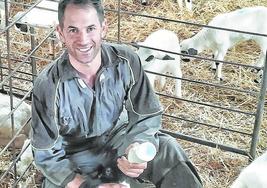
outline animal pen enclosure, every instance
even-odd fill
[[[259,47],[252,41],[240,43],[228,51],[224,64],[224,71],[225,79],[220,82],[215,80],[213,73],[210,69],[212,58],[210,52],[206,51],[196,57],[192,57],[191,62],[180,62],[183,74],[182,83],[182,98],[173,97],[173,88],[175,77],[156,73],[160,76],[167,76],[167,83],[164,90],[156,89],[164,109],[163,122],[163,131],[175,136],[184,148],[198,169],[205,187],[228,187],[241,170],[242,166],[246,166],[248,161],[246,156],[253,158],[266,149],[267,138],[266,131],[267,126],[266,117],[263,113],[265,107],[266,79],[266,65],[260,85],[253,81],[258,77],[252,70],[256,69],[253,65],[259,55]],[[219,0],[201,1],[193,2],[195,10],[191,13],[178,6],[173,0],[150,0],[148,6],[141,6],[139,0],[103,0],[110,29],[105,40],[132,45],[136,42],[143,41],[148,34],[160,28],[164,28],[174,31],[181,41],[196,33],[210,21],[217,14],[255,5],[267,5],[267,1],[232,1],[227,2]],[[62,51],[53,38],[54,28],[47,28],[32,26],[30,32],[22,33],[15,29],[14,23],[20,21],[12,19],[18,10],[29,10],[38,5],[38,1],[24,0],[26,1],[10,1],[7,26],[1,31],[0,42],[0,85],[2,93],[9,93],[12,101],[12,96],[16,96],[30,104],[30,98],[34,79],[46,64],[60,55]],[[19,149],[9,149],[3,145],[0,152],[1,164],[0,187],[11,187],[22,181],[24,187],[36,187],[40,185],[35,181],[37,172],[33,167],[29,167],[26,177],[18,176],[14,170],[13,165],[18,158]],[[16,112],[16,106],[11,105],[12,113],[9,113],[12,126],[13,111]],[[247,33],[267,38],[267,34]],[[53,48],[50,52],[50,44]],[[16,134],[15,129],[12,135]],[[12,139],[9,144],[12,146]]]

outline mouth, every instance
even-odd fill
[[[93,48],[91,47],[87,47],[85,48],[78,48],[78,51],[82,53],[87,53]]]

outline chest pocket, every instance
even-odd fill
[[[85,113],[80,107],[75,105],[75,108],[70,109],[60,112],[59,117],[59,130],[61,135],[64,136],[72,136],[81,137],[87,134],[88,134],[89,130],[88,124],[86,127],[87,120],[85,118]]]

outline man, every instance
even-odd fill
[[[61,57],[42,71],[35,83],[32,105],[32,137],[31,141],[33,148],[35,162],[45,177],[42,187],[63,187],[74,188],[78,187],[121,188],[126,186],[104,175],[110,175],[114,178],[117,174],[139,180],[148,179],[158,187],[165,188],[175,187],[184,188],[195,188],[202,187],[198,174],[175,139],[160,132],[162,110],[158,100],[142,68],[139,57],[126,47],[102,43],[102,39],[106,34],[107,26],[101,1],[97,0],[60,0],[58,12],[59,24],[57,29],[67,50]],[[157,154],[151,162],[138,164],[129,162],[126,157],[130,148],[144,142],[152,142],[157,149]],[[105,169],[111,165],[114,174]]]

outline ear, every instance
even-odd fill
[[[154,55],[152,55],[148,56],[145,60],[147,62],[149,62],[153,60],[154,59]]]
[[[174,60],[176,59],[172,57],[167,54],[161,59],[164,60]]]
[[[102,39],[105,38],[108,30],[108,26],[107,21],[105,18],[104,21],[102,23],[102,30],[101,37]]]
[[[59,23],[56,27],[56,32],[57,32],[61,42],[64,43],[65,43],[65,37],[64,39],[63,29],[60,27]]]
[[[197,50],[193,48],[189,48],[188,51],[189,55],[197,55],[198,53],[198,51]]]

